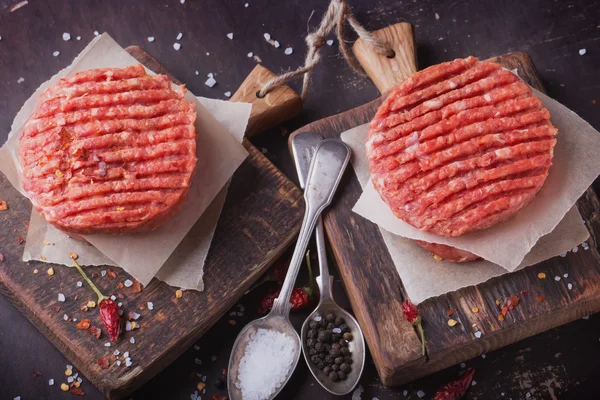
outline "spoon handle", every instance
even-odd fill
[[[291,308],[289,299],[293,289],[309,241],[318,219],[325,207],[330,204],[336,189],[347,165],[350,155],[350,150],[342,141],[334,139],[326,139],[319,144],[315,152],[308,175],[304,196],[306,208],[304,217],[296,246],[284,281],[279,296],[275,301],[270,314],[287,317]]]
[[[322,218],[320,216],[315,230],[316,244],[317,251],[320,271],[320,275],[315,278],[320,290],[320,302],[328,301],[333,299],[331,288],[331,277],[329,273],[327,256],[325,239],[324,238],[324,230]]]

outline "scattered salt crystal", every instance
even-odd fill
[[[568,287],[569,290],[572,290],[573,286],[572,283],[568,283],[567,287]]]
[[[110,299],[111,297],[111,300],[115,301],[117,298],[115,295],[111,295]]]
[[[352,400],[360,400],[361,398],[362,393],[364,392],[364,387],[363,389],[362,385],[358,385],[360,386],[353,392],[352,396]]]
[[[228,33],[227,36],[230,40],[233,40],[234,34],[232,33]]]
[[[200,351],[200,346],[198,345],[194,345],[194,349],[198,351],[199,349]]]
[[[124,286],[127,287],[131,287],[133,284],[133,282],[129,279],[128,279],[124,281]]]
[[[316,316],[312,319],[317,322],[321,321],[322,319],[323,318],[319,315]]]
[[[14,397],[14,399],[12,400],[21,400],[21,396],[18,396]]]
[[[477,383],[474,379],[471,383],[471,386],[476,386]]]
[[[561,279],[561,277],[559,276],[555,276],[555,281],[560,281]]]
[[[19,84],[25,81],[26,80],[22,77],[20,77],[19,79],[18,77],[17,83],[19,83]]]
[[[371,400],[380,400],[376,397],[372,397],[374,398]]]
[[[530,398],[531,397],[531,393],[529,392],[526,393],[526,398]]]
[[[476,338],[481,338],[482,334],[480,331],[476,331],[474,334]]]
[[[73,318],[73,321],[76,322],[79,320],[77,318]]]
[[[133,344],[135,344],[135,338],[133,337],[130,338],[130,343]]]
[[[264,33],[264,35],[263,35],[265,40],[268,41],[271,39],[271,35],[268,33]]]
[[[54,379],[49,379],[48,383],[50,386],[54,385]]]
[[[81,40],[81,36],[78,36],[77,35],[76,40],[80,41],[78,40]]]
[[[126,325],[125,330],[127,331],[131,331],[132,329],[132,323],[130,321],[126,321]]]
[[[217,82],[216,81],[214,78],[211,77],[205,81],[205,85],[212,88],[213,87],[214,87]]]
[[[56,57],[60,55],[60,52],[58,51],[54,51],[53,53],[53,57],[54,56]]]
[[[565,253],[561,253],[560,256],[560,257],[564,257],[562,258],[566,257],[567,253],[568,252],[563,252]]]
[[[127,351],[123,353],[123,357],[125,358],[129,358],[129,352]]]
[[[237,314],[235,315],[239,316],[243,316],[243,313],[241,312],[237,312]]]
[[[147,307],[149,310],[153,310],[154,308],[154,306],[152,302],[147,302]]]
[[[74,379],[71,375],[70,377],[67,378],[68,383],[73,383]]]
[[[587,49],[583,48],[579,50],[579,55],[583,56],[584,55],[585,55],[587,51],[585,50]]]
[[[65,302],[66,299],[64,294],[60,293],[58,295],[58,301],[61,302]]]
[[[0,36],[0,42],[2,40],[2,36]]]
[[[105,342],[104,346],[107,347],[111,347],[111,343],[109,342]]]
[[[210,54],[210,52],[206,52],[206,55],[209,56]]]
[[[68,369],[73,370],[74,368],[74,366],[72,365],[66,365],[66,369]]]
[[[238,314],[234,311],[233,311],[229,313],[229,316],[235,316]]]
[[[589,316],[586,316],[582,317],[582,319],[587,320],[589,319]]]
[[[337,328],[333,328],[332,331],[334,333],[341,333],[341,329],[336,327]]]
[[[293,49],[290,47],[289,47],[285,49],[284,54],[287,55],[291,55],[293,53]]]
[[[76,287],[82,287],[83,285],[84,284],[80,281],[78,281],[76,285],[78,286]]]
[[[181,5],[182,4],[186,4],[185,3],[186,0],[180,0]]]
[[[466,363],[462,362],[461,364],[460,362],[460,366],[462,369],[466,368]]]
[[[423,398],[425,396],[425,392],[421,390],[419,390],[417,391],[417,395],[419,398]]]
[[[503,392],[501,392],[501,396],[504,397],[505,395],[505,393]]]
[[[132,365],[132,361],[131,360],[127,360],[125,364],[127,366],[125,367],[130,367]]]
[[[261,400],[270,397],[281,385],[287,377],[293,363],[296,349],[295,341],[285,333],[259,328],[247,344],[239,366],[236,381],[242,393],[244,400]]]
[[[173,44],[173,48],[177,51],[180,50],[181,46],[181,44],[176,42],[176,43]]]
[[[115,350],[113,354],[116,356],[117,356],[121,353],[120,352],[117,348],[117,350]]]
[[[217,356],[216,355],[212,355],[214,356],[211,356],[211,361],[213,361],[213,362],[217,360]]]
[[[435,13],[435,19],[438,20],[440,19],[440,17],[438,13]]]
[[[183,35],[181,32],[179,33],[178,34],[176,38],[176,40],[181,40],[181,39]]]
[[[403,392],[403,396],[406,397],[407,397],[408,393],[408,390],[404,390]]]
[[[65,32],[65,33],[62,34],[62,37],[64,41],[69,41],[71,39],[71,35],[70,34]]]
[[[578,247],[576,246],[570,250],[574,253],[576,253],[578,251]]]
[[[107,271],[105,270],[101,270],[101,276],[104,277],[107,273]]]
[[[210,73],[208,74],[207,75],[208,78],[213,78],[214,76],[214,74],[212,73]]]
[[[69,317],[67,316],[69,315],[65,314],[63,316],[63,320],[67,321]]]
[[[206,382],[207,378],[207,376],[203,376],[202,379],[203,382]]]
[[[195,73],[195,75],[199,75],[199,71],[196,70]]]
[[[567,273],[566,272],[563,276],[564,278],[568,278],[569,274]]]
[[[248,58],[252,58],[253,57],[253,53],[251,52],[250,51],[247,55]]]
[[[280,43],[276,40],[273,42],[273,46],[276,48],[279,48],[280,47]]]
[[[196,363],[194,364],[200,365],[202,364],[202,360],[201,360],[197,358],[195,358],[194,362]]]
[[[98,31],[94,31],[94,35],[97,36],[99,36],[99,32]]]
[[[245,3],[244,6],[246,9],[249,5],[249,3]]]
[[[482,354],[481,356],[484,360],[486,358],[486,354]]]
[[[332,39],[330,39],[326,41],[326,43],[328,46],[332,46],[334,42]]]
[[[150,36],[147,38],[148,42],[153,42],[155,41],[155,37],[151,36]]]
[[[83,381],[84,380],[80,377],[77,377],[77,382],[82,383]]]
[[[117,366],[120,366],[121,365],[121,361],[119,360],[117,360],[116,363]]]
[[[231,95],[232,95],[230,91],[228,91],[223,94],[227,97],[231,97]]]
[[[241,304],[237,304],[237,306],[240,312],[241,310],[241,312],[245,311],[245,307]]]

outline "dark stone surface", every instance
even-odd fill
[[[250,51],[260,57],[264,65],[276,72],[296,67],[303,62],[307,25],[314,28],[326,7],[326,1],[312,0],[283,1],[279,0],[187,0],[183,5],[177,0],[147,1],[52,1],[32,0],[25,6],[13,12],[8,11],[18,0],[0,0],[0,140],[4,141],[17,110],[38,85],[69,64],[92,38],[94,31],[107,31],[123,46],[134,44],[144,47],[196,94],[225,99],[224,92],[235,90],[256,63],[245,55]],[[369,29],[377,29],[399,21],[408,21],[415,25],[419,67],[471,54],[483,58],[512,51],[525,51],[531,55],[549,94],[576,112],[594,126],[600,129],[599,99],[600,74],[600,8],[594,1],[466,1],[458,2],[426,1],[352,0],[351,4],[359,20]],[[525,399],[528,391],[533,399],[595,399],[600,391],[598,359],[600,355],[600,317],[596,315],[547,332],[470,361],[466,364],[476,369],[475,384],[466,399]],[[67,360],[23,317],[4,298],[0,296],[0,399],[29,398],[58,399],[70,396],[60,391]],[[174,363],[130,397],[134,399],[188,399],[200,380],[194,373],[208,375],[206,399],[219,392],[214,383],[227,363],[230,349],[240,328],[256,316],[254,311],[266,288],[259,288],[239,301],[247,308],[243,316],[224,316],[198,343],[200,350],[191,348]],[[307,123],[357,106],[375,98],[379,94],[371,83],[354,74],[337,55],[337,47],[324,46],[323,63],[314,74],[312,91],[301,115],[284,126],[289,132]],[[396,389],[382,388],[372,364],[368,362],[361,381],[364,400],[404,398],[403,391],[408,390],[408,398],[417,399],[417,390],[423,390],[431,399],[437,387],[457,377],[461,366],[456,366]],[[302,360],[292,379],[279,397],[287,399],[334,398],[316,384]],[[287,149],[287,139],[278,128],[252,140],[258,147],[266,148],[274,161],[287,175],[296,178]],[[88,399],[101,399],[101,394],[88,383],[82,385]],[[336,297],[341,304],[348,306],[340,282],[335,280]],[[212,89],[203,84],[209,71],[215,73],[218,84]],[[282,44],[278,50],[265,42],[263,35],[266,31]],[[179,31],[184,33],[179,53],[172,46]],[[293,316],[294,323],[299,327],[306,313]],[[66,43],[62,40],[62,32],[69,32],[73,38]],[[289,46],[295,50],[287,57],[282,50]],[[228,32],[234,32],[233,42],[225,37]],[[587,55],[579,56],[578,50],[587,48]],[[157,38],[152,44],[147,41],[148,35]],[[54,378],[55,386],[48,386],[49,378]],[[234,327],[228,323],[231,318],[238,322]],[[57,58],[51,54],[56,50],[61,52]]]

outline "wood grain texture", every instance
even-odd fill
[[[276,76],[276,75],[261,65],[257,65],[243,82],[240,87],[232,97],[230,101],[237,102],[246,102],[252,104],[252,111],[246,131],[246,137],[251,137],[271,127],[276,126],[296,116],[301,112],[303,103],[301,97],[293,90],[285,85],[280,86],[273,89],[262,98],[257,97],[257,93],[265,83]]]
[[[589,188],[577,204],[591,235],[588,251],[568,252],[565,258],[557,257],[520,271],[496,278],[479,285],[462,289],[426,301],[418,307],[423,318],[429,358],[427,362],[417,352],[418,341],[413,329],[401,316],[400,305],[405,295],[401,282],[377,226],[350,211],[362,192],[355,177],[351,175],[343,186],[335,204],[325,216],[326,231],[340,270],[340,274],[359,322],[364,329],[367,342],[382,382],[388,386],[399,385],[579,318],[600,310],[600,255],[597,249],[597,240],[600,227],[598,197]],[[368,122],[375,113],[383,98],[379,98],[365,105],[323,120],[312,123],[294,132],[291,137],[300,132],[311,131],[319,133],[326,137],[339,137],[341,132]],[[511,53],[491,59],[509,69],[517,68],[517,72],[529,85],[544,91],[530,57],[523,53]],[[501,323],[497,318],[500,308],[495,301],[513,295],[519,295],[521,303]],[[460,322],[457,327],[448,328],[446,311],[454,307],[458,309],[452,317]],[[574,289],[569,290],[564,279],[557,282],[553,277],[562,275],[567,272]],[[539,271],[548,275],[544,281],[538,278]],[[478,330],[483,334],[478,340],[473,333]],[[545,302],[536,301],[536,296],[544,296]],[[472,307],[480,308],[478,313],[472,313]]]
[[[412,25],[405,22],[401,22],[371,33],[389,44],[394,53],[393,57],[379,54],[363,40],[359,38],[353,46],[353,52],[368,75],[376,86],[380,93],[386,93],[391,89],[412,75],[417,71],[417,62],[416,49],[413,38],[414,36],[414,30]]]
[[[91,318],[95,326],[101,326],[97,309],[84,312],[79,308],[89,300],[94,299],[93,292],[87,287],[77,288],[76,283],[80,278],[74,269],[54,265],[55,274],[50,280],[45,271],[50,265],[38,262],[23,263],[21,259],[23,250],[15,238],[19,236],[25,237],[32,204],[15,190],[4,176],[0,174],[0,192],[9,205],[9,211],[0,213],[0,236],[6,261],[0,264],[0,289],[31,322],[95,385],[109,398],[119,398],[139,387],[175,359],[207,330],[252,284],[295,238],[299,229],[304,209],[302,194],[282,173],[253,146],[245,139],[244,145],[250,154],[233,176],[225,203],[204,268],[205,292],[187,291],[181,299],[175,299],[175,289],[155,279],[140,293],[132,293],[131,289],[117,290],[117,284],[131,277],[119,268],[114,268],[118,278],[100,277],[93,279],[103,293],[122,293],[125,297],[120,300],[126,313],[133,310],[141,313],[141,329],[124,333],[118,342],[107,348],[103,344],[107,341],[106,334],[100,341],[83,331],[77,330],[74,322],[63,321],[63,315],[78,319]],[[103,371],[96,362],[98,358],[111,355],[115,349],[129,351],[134,363],[131,368],[119,367],[112,360],[110,368]],[[167,73],[155,59],[138,47],[128,47],[128,51],[142,63],[156,72]],[[99,274],[105,267],[86,267],[88,274]],[[57,302],[57,293],[64,293],[68,301],[62,303]],[[154,303],[154,311],[145,309],[149,301]],[[135,338],[136,344],[129,343],[131,337]],[[38,269],[40,274],[34,274],[33,269]]]

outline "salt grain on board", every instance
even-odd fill
[[[54,385],[54,379],[49,379],[48,383],[50,386]]]
[[[246,9],[249,5],[249,3],[245,3],[244,6]]]
[[[68,33],[66,32],[62,34],[62,37],[64,41],[69,41],[71,39],[71,35]]]
[[[284,54],[289,55],[291,55],[293,53],[293,49],[290,47],[289,47],[285,49]]]
[[[268,33],[264,33],[263,36],[266,41],[269,41],[271,39],[271,35]]]
[[[76,285],[78,286],[76,287],[82,287],[83,285],[84,284],[80,281],[78,281]]]
[[[231,95],[232,95],[230,91],[228,91],[223,94],[227,97],[231,97]]]
[[[361,398],[362,393],[364,392],[364,387],[363,389],[362,385],[358,385],[360,386],[353,392],[352,396],[352,400],[360,400]]]
[[[216,81],[214,78],[210,77],[205,81],[205,85],[211,88],[214,87],[217,82]]]
[[[438,13],[435,13],[435,19],[438,20],[440,19],[440,17]]]
[[[246,346],[244,355],[240,361],[235,385],[241,392],[244,400],[261,400],[269,397],[278,390],[286,379],[294,361],[295,342],[291,337],[283,333],[260,328],[250,335],[250,340]]]
[[[248,58],[252,58],[253,57],[253,53],[251,52],[250,51],[247,55]]]
[[[53,54],[54,58],[55,57],[59,56],[60,52],[58,51],[54,51]]]
[[[480,337],[481,339],[482,333],[480,331],[476,331],[475,333],[474,331],[474,336],[479,339]]]
[[[176,38],[176,40],[181,40],[181,39],[183,35],[181,32],[179,33],[178,34]]]
[[[227,36],[230,40],[233,40],[234,34],[232,33],[228,33]]]
[[[99,32],[98,31],[94,31],[94,36],[99,36]]]
[[[567,273],[566,272],[563,276],[564,278],[568,278],[569,274]]]
[[[153,310],[154,308],[154,306],[152,302],[147,302],[147,307],[149,310]]]
[[[81,36],[78,36],[77,35],[76,40],[80,41],[78,40],[81,40]]]
[[[466,363],[462,362],[461,364],[460,362],[460,366],[462,369],[466,368]]]
[[[127,287],[131,287],[133,284],[133,282],[129,279],[128,279],[124,281],[124,286]]]
[[[173,48],[177,51],[179,51],[181,47],[181,44],[176,42],[173,44]]]
[[[561,280],[561,277],[559,276],[555,276],[555,281],[557,281],[557,282]]]
[[[334,42],[332,39],[330,39],[326,41],[326,43],[328,46],[332,46]]]
[[[579,50],[579,55],[583,56],[584,55],[585,55],[587,51],[585,50],[587,49],[583,48]]]
[[[26,80],[22,77],[21,77],[17,80],[17,84],[18,82],[19,84],[25,81]]]
[[[280,43],[276,40],[273,42],[273,46],[276,48],[279,48],[280,47]]]
[[[425,392],[421,390],[419,390],[417,391],[417,395],[419,398],[423,398],[425,396]]]
[[[155,41],[155,37],[151,36],[150,36],[147,38],[148,42],[153,42]]]
[[[59,293],[58,296],[58,301],[61,302],[65,302],[66,298],[65,300],[65,295],[61,293]]]
[[[567,253],[568,252],[563,252],[565,253],[561,253],[560,256],[560,257],[564,257],[562,258],[566,257]]]

